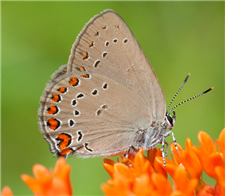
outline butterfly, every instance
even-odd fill
[[[52,80],[47,84],[40,101],[41,105],[38,112],[39,118],[39,126],[45,140],[49,143],[51,152],[56,156],[67,156],[77,155],[81,157],[108,156],[120,155],[126,153],[137,150],[142,147],[145,151],[155,147],[159,144],[162,144],[162,149],[165,166],[164,144],[168,145],[165,141],[166,137],[171,134],[173,138],[176,147],[176,141],[173,132],[169,131],[174,127],[175,121],[175,113],[173,109],[173,116],[166,110],[166,106],[164,94],[152,67],[132,32],[122,18],[115,12],[111,10],[106,10],[92,18],[85,26],[78,36],[72,47],[69,59],[68,64],[61,66],[52,76]],[[188,76],[183,84],[188,80]]]

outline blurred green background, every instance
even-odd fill
[[[48,168],[53,168],[56,160],[50,152],[47,144],[38,129],[37,111],[39,107],[39,101],[46,84],[50,79],[51,74],[60,66],[67,63],[71,47],[76,37],[87,22],[95,15],[106,9],[112,9],[121,15],[133,32],[153,67],[163,89],[168,104],[188,73],[192,73],[189,81],[175,100],[174,105],[213,86],[216,87],[213,91],[176,109],[177,120],[174,131],[177,140],[184,148],[185,138],[190,137],[194,144],[198,146],[197,134],[200,129],[207,132],[213,139],[217,139],[224,125],[224,2],[1,2],[1,36],[2,52],[1,61],[2,69],[1,76],[2,80],[1,87],[1,120],[2,124],[1,135],[1,186],[9,185],[15,195],[32,195],[31,190],[20,180],[20,175],[24,173],[32,175],[32,166],[37,163],[42,164]],[[101,195],[100,184],[110,178],[102,166],[103,158],[95,158],[83,159],[74,157],[67,160],[72,167],[71,177],[74,195]],[[214,186],[215,182],[204,174],[203,180]],[[173,137],[169,137],[166,141],[171,142]]]

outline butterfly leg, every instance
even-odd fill
[[[166,166],[165,158],[167,157],[168,153],[168,142],[165,141],[165,137],[163,135],[162,142],[162,148],[161,148],[163,160],[164,166]],[[164,155],[164,145],[166,145],[166,152]]]
[[[168,142],[164,141],[164,142],[166,145],[166,150],[165,157],[167,157],[168,153]]]
[[[163,134],[162,141],[162,146],[161,150],[163,159],[163,166],[166,166],[165,156],[164,151],[165,140],[165,136]],[[168,148],[168,145],[167,146]]]
[[[131,148],[136,154],[137,152],[137,151],[131,144],[128,149],[126,154],[124,155],[126,159],[128,158]]]
[[[165,138],[169,136],[170,135],[172,135],[175,147],[177,151],[179,151],[176,144],[176,140],[174,135],[172,131],[170,131],[166,133],[162,136],[163,137],[157,140],[153,143],[150,145],[153,147],[157,146],[156,145],[161,143],[162,145],[161,151],[162,151],[163,162],[164,166],[166,166],[165,157],[167,157],[168,151],[168,144],[165,140]],[[166,155],[164,152],[164,147],[166,143]]]
[[[162,146],[161,150],[164,164],[164,167],[166,165],[165,161],[165,157],[167,157],[168,153],[168,142],[165,141],[165,137],[163,135],[163,137],[153,143],[152,146],[155,146],[160,143],[162,144]],[[164,155],[164,147],[166,144],[166,152]],[[148,152],[149,154],[149,151]]]
[[[171,131],[168,132],[163,135],[164,137],[165,138],[169,136],[170,135],[172,135],[174,144],[177,151],[179,152],[176,142],[176,140],[173,132]]]

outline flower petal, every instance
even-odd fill
[[[60,192],[62,192],[63,194],[62,189],[64,192],[64,195],[72,195],[72,188],[70,180],[70,173],[71,169],[70,165],[66,164],[66,161],[64,157],[59,157],[56,163],[55,168],[53,175],[53,179],[56,181],[53,181],[53,186],[58,187],[60,186],[57,186],[58,182],[62,182],[63,187],[62,187]]]
[[[166,165],[164,168],[163,164],[163,158],[161,157],[156,157],[155,159],[158,163],[159,164],[167,171],[172,178],[174,177],[174,174],[178,166],[179,165],[176,165],[170,160],[166,158],[165,161],[166,159]]]
[[[197,165],[201,166],[201,164],[196,154],[195,154],[193,150],[193,146],[191,141],[190,138],[187,138],[185,142],[185,150],[187,150],[191,155],[195,161]]]
[[[182,162],[181,159],[181,154],[183,150],[181,146],[177,143],[177,146],[179,151],[177,151],[175,147],[174,142],[172,142],[170,146],[172,152],[174,156],[177,163],[180,164]]]
[[[109,164],[105,163],[104,162],[103,166],[110,176],[112,179],[113,177],[115,172],[114,168],[115,167]]]
[[[220,152],[223,153],[224,158],[225,160],[225,127],[221,132],[219,137],[217,141],[216,139],[216,142],[218,146]]]
[[[53,180],[51,191],[50,189],[49,192],[52,193],[52,195],[63,196],[70,196],[72,195],[72,191],[71,187],[70,187],[66,184],[69,184],[65,181],[59,178],[56,178],[54,179]]]
[[[111,194],[113,190],[113,187],[109,186],[107,183],[103,183],[101,186],[101,188],[102,192],[106,195],[114,195],[112,194]]]
[[[185,150],[189,150],[188,151],[192,150],[192,147],[193,145],[190,139],[191,138],[187,138],[185,142]]]
[[[33,171],[34,177],[35,178],[38,180],[43,180],[48,181],[46,180],[51,180],[51,174],[48,169],[47,169],[43,166],[39,164],[35,164],[33,167]]]
[[[134,162],[134,166],[133,166],[134,168],[136,177],[138,177],[142,175],[143,174],[148,173],[150,176],[150,174],[155,172],[149,161],[144,157],[143,152],[143,148],[140,148],[140,149],[136,154]]]
[[[122,175],[125,179],[132,180],[134,177],[133,173],[131,171],[128,167],[121,163],[116,163],[114,166],[115,173],[118,174]]]
[[[104,162],[105,163],[113,166],[115,163],[113,160],[109,159],[105,159],[103,160]],[[118,160],[118,162],[119,162],[119,161]]]
[[[34,194],[39,195],[41,195],[43,190],[41,185],[40,182],[39,184],[37,180],[26,174],[23,174],[22,173],[21,178],[24,182],[31,190]]]
[[[57,160],[57,161],[54,172],[51,172],[48,170],[43,166],[38,164],[34,165],[33,170],[33,171],[35,178],[32,178],[31,176],[24,174],[21,176],[22,180],[26,183],[35,195],[56,195],[71,196],[72,194],[72,188],[70,182],[70,176],[69,178],[70,172],[70,166],[66,164],[65,158],[61,157]]]
[[[198,146],[193,146],[193,149],[196,154],[198,157],[201,163],[203,169],[210,177],[214,178],[218,177],[217,176],[215,172],[215,167],[218,166],[223,166],[223,162],[221,153],[216,152],[214,153],[209,154],[205,154],[202,148],[196,147]]]
[[[208,175],[212,177],[213,175],[214,177],[214,168],[213,171],[211,167],[208,167],[211,165],[210,162],[208,155],[209,157],[209,155],[204,153],[204,151],[202,150],[203,149],[197,146],[193,146],[193,150],[197,156],[200,161],[201,165],[203,169]]]
[[[167,177],[167,173],[163,165],[157,161],[156,160],[155,158],[154,160],[154,167],[156,171],[156,172],[162,174],[166,179]],[[155,157],[162,157],[162,153],[160,149],[159,148],[156,152]]]
[[[151,183],[150,182],[149,175],[145,174],[144,174],[143,175],[136,179],[135,184],[133,189],[133,193],[136,195],[141,195],[143,196],[147,195],[151,195],[152,191],[153,191],[153,187]]]
[[[192,178],[199,178],[202,174],[202,168],[198,161],[197,156],[196,158],[192,156],[193,155],[186,150],[185,149],[182,153],[181,159],[182,157],[182,163],[185,168],[188,172]],[[196,160],[197,158],[197,162]]]
[[[152,174],[152,181],[156,190],[156,191],[158,194],[159,195],[168,195],[172,192],[172,188],[169,181],[162,175],[160,174],[154,173],[156,174]],[[163,188],[162,186],[163,184]]]
[[[210,154],[216,152],[217,150],[216,151],[216,146],[213,142],[213,141],[210,136],[206,133],[202,131],[199,131],[198,134],[198,139],[201,146],[202,151],[206,154]]]
[[[177,151],[177,153],[179,151],[180,152],[184,151],[183,150],[183,148],[177,143],[176,143],[178,150],[178,151],[176,149],[175,144],[174,146],[174,142],[171,142],[171,143],[170,147],[172,152],[175,151]]]
[[[215,171],[217,175],[218,179],[218,181],[225,184],[225,168],[221,167],[220,168],[219,166],[215,168]]]
[[[150,164],[154,165],[154,160],[156,156],[157,149],[155,148],[151,148],[148,152],[148,160],[152,163]]]
[[[1,196],[13,196],[13,194],[10,188],[11,187],[5,186],[4,186],[1,193]]]
[[[213,169],[214,171],[215,167],[219,166],[224,167],[223,157],[222,153],[216,152],[217,153],[213,153],[209,155],[209,159],[211,164],[211,169]]]
[[[125,177],[122,175],[119,174],[114,176],[114,183],[110,183],[113,184],[113,189],[111,193],[108,195],[133,195],[132,190],[134,180],[129,178],[129,179]]]
[[[219,167],[219,166],[215,168],[216,176],[217,174],[217,184],[219,185],[220,193],[221,196],[224,195],[225,195],[225,168],[223,167]]]
[[[70,166],[66,164],[66,161],[64,157],[59,157],[56,163],[53,175],[53,177],[59,178],[63,178],[61,179],[64,180],[68,179],[71,168]]]
[[[179,166],[178,166],[176,170],[174,175],[174,179],[176,190],[181,192],[185,195],[195,195],[193,194],[196,187],[198,183],[198,180],[196,179],[191,179],[191,180],[189,179],[186,171],[183,167]]]
[[[134,164],[138,170],[139,169],[141,170],[139,171],[141,174],[142,166],[143,166],[145,161],[143,153],[143,148],[140,148],[139,152],[137,152],[135,157]]]

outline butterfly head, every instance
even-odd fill
[[[173,126],[174,128],[176,118],[175,111],[173,111],[173,116],[172,116],[168,113],[167,113],[165,118],[166,118],[167,123],[168,123],[170,131],[172,128],[173,130]]]

